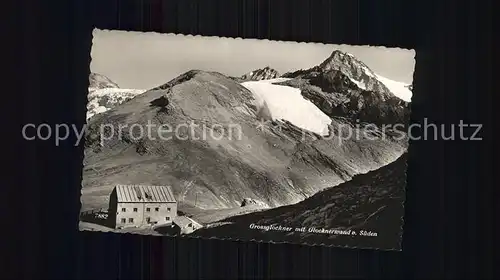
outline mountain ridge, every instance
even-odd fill
[[[85,161],[83,187],[87,193],[97,193],[94,198],[89,195],[82,198],[87,204],[100,205],[102,199],[102,188],[111,188],[115,184],[168,184],[172,186],[182,211],[202,210],[238,209],[249,202],[260,207],[275,207],[297,203],[324,189],[349,181],[354,176],[377,169],[397,159],[407,148],[407,138],[396,138],[393,129],[368,128],[365,123],[355,123],[355,117],[361,118],[364,122],[385,123],[396,123],[407,113],[404,101],[383,92],[362,90],[341,71],[324,65],[325,73],[316,70],[298,72],[293,77],[252,81],[257,83],[272,84],[300,90],[300,94],[331,119],[326,138],[300,127],[291,121],[270,117],[262,121],[264,107],[270,111],[280,109],[274,104],[259,104],[256,93],[245,87],[243,79],[231,77],[212,71],[192,70],[184,73],[166,83],[136,95],[89,119],[85,139]],[[141,127],[170,125],[177,128],[187,123],[195,123],[199,125],[190,131],[187,127],[174,132],[187,140],[177,137],[167,140],[161,138],[160,132],[154,131],[147,137],[136,139],[129,134],[120,134],[120,127],[136,125]],[[357,132],[359,136],[341,140],[341,126]],[[241,139],[232,139],[230,135],[233,123],[239,125]],[[104,139],[100,130],[104,124],[110,129],[103,134],[114,136]],[[205,139],[197,139],[205,133],[213,135]],[[377,122],[381,114],[383,122]],[[384,104],[388,100],[394,103]]]
[[[356,175],[352,179],[337,186],[325,189],[296,204],[240,215],[221,220],[193,233],[197,237],[205,237],[216,236],[223,239],[228,238],[234,238],[252,240],[276,240],[314,244],[338,244],[351,245],[361,248],[387,247],[398,250],[401,245],[401,230],[404,211],[403,203],[405,194],[406,170],[407,153],[403,153],[397,160],[368,173]],[[258,228],[267,228],[271,226],[290,227],[295,230],[284,232],[269,230],[258,230]],[[354,231],[358,235],[342,235]],[[296,231],[295,228],[301,228],[305,231]],[[249,229],[249,225],[254,225],[253,229]]]
[[[105,112],[123,103],[144,92],[144,90],[136,89],[128,89],[120,88],[117,83],[114,82],[104,75],[92,72],[89,76],[89,80],[87,110],[87,120],[98,114]]]
[[[135,184],[147,182],[157,184],[171,181],[178,196],[182,191],[182,185],[193,178],[198,178],[191,188],[204,192],[206,197],[197,202],[205,207],[239,207],[244,198],[260,200],[271,206],[283,205],[300,201],[323,187],[342,182],[355,174],[377,168],[381,162],[391,161],[404,151],[405,144],[389,139],[368,140],[364,137],[339,144],[337,140],[322,140],[285,122],[281,123],[282,128],[278,129],[272,125],[261,131],[255,127],[257,113],[252,93],[238,83],[220,73],[195,70],[187,72],[166,84],[144,93],[108,111],[94,117],[89,125],[85,140],[87,165],[84,171],[84,187],[88,187],[111,184],[115,182]],[[241,125],[244,139],[236,141],[225,140],[183,141],[176,139],[165,141],[146,139],[111,139],[100,145],[99,130],[100,124],[113,124],[114,129],[123,124],[144,124],[149,120],[156,125],[186,123],[192,121],[208,125],[217,124],[226,127],[233,122]],[[343,151],[349,148],[358,147],[359,152],[348,155]],[[157,165],[166,165],[169,169],[160,169],[160,174],[150,173],[157,169]],[[187,200],[194,200],[194,194],[190,193]],[[196,130],[196,135],[200,135],[202,131]],[[201,166],[210,167],[202,171]],[[129,165],[135,162],[134,169]],[[147,174],[156,174],[148,178]]]
[[[91,72],[89,76],[89,88],[96,88],[100,89],[105,88],[119,88],[118,84],[112,81],[107,77],[101,74]]]
[[[408,93],[400,93],[401,89],[394,88],[394,84],[401,84],[408,88],[410,97],[411,99],[411,94],[412,86],[386,78],[375,73],[371,68],[351,54],[338,50],[334,50],[329,57],[319,64],[313,67],[285,73],[281,77],[288,78],[295,78],[303,76],[313,76],[316,74],[320,73],[324,75],[333,70],[333,73],[340,72],[348,78],[360,89],[374,92],[378,92],[384,95],[386,99],[393,95],[401,99],[406,102],[409,102],[408,97]],[[386,84],[390,83],[392,87],[391,88]],[[401,96],[402,94],[406,96]]]

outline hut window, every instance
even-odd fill
[[[156,207],[155,210],[157,213],[159,211],[159,207]]]
[[[126,223],[126,219],[124,218],[122,218],[121,221],[121,223]]]
[[[126,208],[122,208],[122,212],[126,212]]]
[[[147,217],[146,220],[147,223],[150,223],[151,222],[151,218],[149,217]]]
[[[167,211],[171,211],[171,208],[169,207],[168,206]]]
[[[170,217],[167,217],[165,218],[167,222],[168,221],[170,220]]]
[[[134,219],[133,218],[129,218],[129,222],[132,223],[134,222]]]
[[[136,212],[138,211],[138,208],[133,208],[133,211]]]
[[[146,211],[149,212],[150,212],[150,208],[146,208]]]

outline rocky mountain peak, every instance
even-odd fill
[[[246,81],[257,81],[261,80],[274,79],[279,77],[280,76],[279,72],[274,69],[268,66],[265,67],[260,69],[255,70],[244,75],[240,78]]]
[[[368,66],[352,55],[335,49],[331,55],[320,64],[311,68],[284,74],[283,77],[290,79],[279,84],[300,88],[303,96],[308,99],[330,117],[342,116],[376,124],[397,123],[406,123],[409,113],[407,102],[399,98],[381,81],[381,77],[374,73]]]
[[[357,59],[352,55],[335,49],[327,59],[322,62],[319,66],[322,70],[326,72],[332,70],[337,70],[341,71],[345,74],[351,74],[355,77],[358,77],[364,74],[369,75],[375,76],[374,72],[367,66],[362,62]]]

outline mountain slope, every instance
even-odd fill
[[[213,226],[194,232],[195,236],[230,238],[264,240],[282,240],[294,242],[308,243],[343,244],[366,248],[375,247],[387,247],[399,250],[400,244],[404,197],[405,193],[406,173],[406,154],[403,154],[399,159],[370,173],[355,176],[352,180],[320,192],[296,204],[233,217],[220,221]],[[266,227],[273,225],[294,228],[287,232],[272,230],[249,229],[251,224]],[[361,236],[361,231],[370,232],[372,236]],[[357,236],[344,235],[350,231],[356,231]],[[340,230],[341,232],[321,232],[322,229],[327,230]],[[295,228],[302,228],[305,227],[305,232],[295,231]],[[314,228],[317,232],[308,232]]]
[[[272,79],[279,78],[280,75],[279,72],[274,69],[273,69],[268,66],[264,67],[265,68],[255,70],[246,74],[241,77],[240,78],[241,81],[254,81],[267,80]]]
[[[412,92],[412,86],[413,85],[395,81],[387,78],[380,75],[376,75],[377,79],[383,83],[393,94],[404,101],[409,102],[411,102]]]
[[[339,71],[351,79],[360,89],[378,92],[382,94],[387,94],[391,92],[382,82],[378,80],[375,73],[365,64],[361,61],[357,60],[353,55],[336,50],[332,52],[332,54],[316,68],[319,72],[327,73],[331,71]]]
[[[327,136],[329,133],[329,126],[332,122],[330,118],[325,114],[311,102],[303,97],[300,90],[292,87],[273,84],[272,80],[265,80],[265,82],[261,81],[251,81],[242,83],[243,86],[251,91],[256,99],[260,117],[266,120],[284,120],[288,121],[297,127],[305,130],[310,131],[322,136]]]
[[[371,69],[352,55],[335,50],[326,60],[319,65],[308,69],[287,73],[282,76],[289,79],[279,84],[300,88],[303,95],[317,106],[330,117],[341,116],[360,121],[379,125],[398,124],[405,126],[409,123],[410,110],[409,103],[399,98],[386,86],[379,80],[380,76],[376,75]]]
[[[351,55],[338,51],[334,51],[329,58],[317,66],[307,69],[284,74],[283,77],[290,79],[279,84],[300,88],[303,96],[311,101],[330,117],[343,116],[351,119],[378,125],[400,124],[405,127],[409,122],[409,103],[399,98],[383,83],[379,80],[380,76],[377,75],[363,63]]]
[[[90,73],[89,78],[89,88],[96,88],[100,89],[105,88],[119,88],[119,86],[107,77],[103,75],[96,73]]]
[[[122,103],[131,99],[137,95],[143,93],[145,90],[133,89],[125,89],[119,88],[119,86],[108,78],[103,75],[95,73],[91,73],[89,77],[89,88],[87,108],[87,119],[89,119],[95,115],[102,113]]]
[[[117,184],[170,184],[180,204],[203,209],[220,209],[240,207],[244,200],[252,199],[270,207],[274,207],[298,202],[325,188],[345,182],[355,175],[373,170],[394,160],[405,151],[407,143],[379,130],[355,128],[360,137],[338,140],[336,127],[355,127],[347,119],[338,117],[331,119],[330,138],[323,138],[314,133],[300,128],[285,120],[271,120],[262,126],[258,100],[253,93],[235,80],[219,73],[192,70],[165,84],[137,96],[101,114],[94,116],[89,122],[86,136],[85,162],[83,188],[95,188]],[[148,138],[134,139],[130,133],[123,133],[120,138],[118,131],[125,125],[130,126],[152,127],[169,126],[173,132],[178,128],[176,135],[169,133],[170,139],[162,141],[159,131],[153,128]],[[101,140],[101,125],[114,126],[103,135],[110,135],[110,131],[114,131],[114,138]],[[191,123],[196,124],[194,128],[185,126]],[[369,138],[383,135],[387,137]]]
[[[89,119],[95,115],[105,112],[113,108],[118,105],[127,101],[144,92],[144,90],[132,89],[110,88],[89,88],[88,100],[87,109],[87,119]]]

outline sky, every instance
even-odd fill
[[[91,53],[92,59],[90,67],[92,72],[101,74],[106,76],[123,88],[138,89],[149,89],[165,83],[185,72],[193,69],[215,71],[231,76],[240,76],[253,70],[268,66],[275,69],[280,73],[310,68],[321,63],[335,50],[341,50],[352,54],[367,65],[376,73],[393,80],[410,84],[413,79],[415,50],[393,48],[365,46],[331,45],[316,43],[304,43],[248,39],[241,39],[153,33],[101,30],[95,29],[93,33],[93,43]]]

